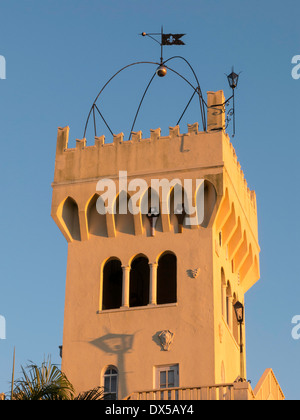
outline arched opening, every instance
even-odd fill
[[[149,293],[150,271],[149,262],[148,258],[143,255],[139,255],[134,258],[131,264],[130,277],[130,291],[129,306],[132,307],[145,306],[149,304]]]
[[[103,270],[103,289],[102,310],[116,309],[121,307],[122,303],[122,270],[121,261],[116,258],[110,258],[105,264]]]
[[[104,395],[104,399],[107,400],[117,400],[118,398],[118,371],[116,367],[114,366],[110,366],[105,369],[104,377],[103,375]]]
[[[228,243],[228,258],[231,259],[233,258],[237,250],[237,247],[242,237],[242,231],[240,217],[238,217],[237,222],[237,226],[234,233],[230,239]],[[234,263],[233,266],[234,268]]]
[[[207,227],[209,223],[215,207],[217,196],[216,191],[214,185],[210,182],[206,180],[204,182],[204,191],[205,192],[201,193],[201,188],[198,189],[197,196],[197,214],[200,215],[201,213],[201,208],[202,210],[202,216],[199,221],[202,227]],[[201,200],[204,200],[204,216],[203,213],[203,204],[201,204]]]
[[[228,189],[226,187],[226,189],[220,204],[219,206],[218,213],[217,213],[215,225],[216,231],[220,231],[221,230],[223,225],[227,218],[228,212],[230,208],[230,202],[228,193]]]
[[[104,206],[103,199],[99,195],[95,194],[90,201],[87,208],[87,213],[88,229],[90,234],[96,236],[106,237],[108,236],[107,231],[106,221],[106,217],[104,214],[100,214],[97,210],[97,204],[98,200],[102,202]]]
[[[79,241],[81,240],[80,230],[79,219],[78,206],[74,199],[70,197],[68,197],[65,201],[63,206],[62,213],[62,218],[72,238]]]
[[[153,188],[149,187],[147,191],[144,194],[141,200],[142,226],[143,225],[144,232],[148,238],[153,235],[152,234],[150,219],[147,216],[150,210],[152,214],[158,214],[157,219],[154,219],[154,231],[161,232],[163,231],[162,226],[161,213],[159,195]]]
[[[164,304],[173,303],[177,302],[177,260],[176,255],[170,252],[166,252],[158,259],[157,280],[157,304]]]
[[[125,191],[121,191],[116,200],[115,205],[114,211],[115,217],[115,227],[117,234],[122,233],[131,235],[135,235],[134,222],[133,216],[129,209],[129,204],[130,196]]]
[[[170,193],[169,200],[169,219],[171,228],[174,233],[181,233],[184,225],[184,227],[188,227],[185,224],[185,219],[186,213],[184,207],[185,203],[187,203],[186,195],[184,190],[180,184],[176,184],[172,189]]]
[[[226,280],[224,270],[222,266],[221,271],[221,304],[222,314],[225,319],[226,319],[227,315],[226,311],[227,305],[226,282]]]

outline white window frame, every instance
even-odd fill
[[[114,395],[115,393],[116,399],[117,401],[118,397],[118,393],[119,377],[119,372],[117,368],[115,366],[111,365],[109,366],[108,366],[104,369],[102,377],[102,381],[104,390],[104,399],[106,399],[105,396],[109,396],[112,392],[106,392],[105,391],[105,378],[109,377],[110,379],[110,391],[111,391],[111,379],[112,377],[116,377],[116,392],[113,392]],[[110,374],[106,374],[106,372],[110,369],[112,369],[116,371],[116,373]],[[108,397],[107,399],[109,399]]]
[[[170,365],[166,365],[160,366],[155,367],[155,375],[154,380],[155,378],[155,385],[154,383],[155,389],[166,389],[169,388],[168,383],[168,373],[171,371],[175,372],[174,373],[174,384],[171,388],[178,388],[179,386],[179,364],[174,364]],[[166,372],[166,387],[162,388],[161,388],[160,377],[161,372]],[[167,399],[171,399],[171,394],[170,392],[168,396],[169,398]],[[161,395],[161,399],[163,399],[163,392]],[[178,394],[177,396],[176,400],[178,398]]]

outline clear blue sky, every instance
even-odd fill
[[[166,32],[185,33],[186,47],[169,47],[165,49],[165,57],[181,53],[189,60],[197,73],[203,92],[224,89],[226,97],[230,95],[225,76],[234,64],[236,71],[242,71],[237,92],[237,134],[233,142],[250,188],[257,193],[261,256],[261,280],[247,293],[246,302],[248,376],[254,386],[266,368],[272,367],[288,399],[300,399],[300,342],[291,339],[292,317],[300,313],[299,248],[299,200],[300,82],[291,77],[292,57],[300,53],[299,0],[272,1],[210,0],[88,0],[0,0],[0,55],[5,56],[7,64],[7,80],[0,80],[0,130],[1,146],[0,161],[1,179],[0,314],[6,317],[8,338],[0,341],[0,391],[9,391],[13,351],[16,345],[16,376],[29,359],[38,363],[51,354],[53,363],[60,363],[58,348],[62,341],[67,244],[50,216],[57,127],[70,125],[71,146],[77,138],[82,138],[86,117],[92,102],[101,86],[118,68],[135,61],[159,59],[159,49],[155,43],[137,35],[143,31],[156,33],[163,24]],[[167,134],[169,125],[174,125],[191,94],[185,85],[169,74],[167,78],[157,81],[148,97],[136,125],[148,137],[150,128],[160,127]],[[140,95],[151,76],[153,68],[143,67],[126,73],[106,92],[103,112],[115,132],[128,133]],[[181,131],[186,132],[186,124],[199,120],[198,107],[192,106],[181,126]],[[188,75],[188,69],[178,66]],[[91,133],[88,144],[93,142]],[[176,87],[178,94],[171,93]]]

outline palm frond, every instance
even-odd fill
[[[21,367],[23,377],[15,381],[14,389],[12,398],[18,400],[44,400],[71,399],[74,394],[74,389],[64,373],[56,366],[52,364],[50,359],[42,363],[41,368],[31,362],[26,368]]]
[[[104,391],[103,387],[95,387],[95,388],[85,392],[80,393],[79,395],[74,398],[74,400],[102,400],[104,397]]]

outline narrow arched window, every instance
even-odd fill
[[[105,371],[103,380],[104,386],[104,399],[107,400],[117,400],[118,396],[118,372],[117,368],[113,366],[109,366]]]
[[[176,255],[170,252],[166,252],[160,257],[158,262],[157,277],[157,304],[164,304],[173,303],[177,302],[177,260]]]
[[[129,200],[130,198],[126,191],[121,191],[116,200],[115,205],[114,211],[115,217],[115,227],[117,234],[124,234],[133,235],[135,234],[134,223],[133,215],[131,213],[129,209]]]
[[[145,306],[149,304],[149,290],[150,274],[149,261],[147,257],[141,255],[136,257],[135,257],[131,264],[130,277],[130,297],[129,306],[132,307]]]
[[[204,220],[199,221],[202,227],[207,227],[211,219],[212,214],[215,207],[215,205],[217,197],[216,191],[214,185],[210,182],[206,180],[205,179],[204,186],[204,191],[202,191],[203,195],[201,194],[201,190],[200,188],[197,194],[197,209],[198,213],[202,213],[200,209],[204,210],[203,219]],[[200,202],[203,200],[203,203]]]
[[[222,266],[221,271],[221,305],[222,313],[223,317],[227,319],[227,292],[226,288],[227,288],[224,270]]]
[[[87,209],[87,213],[88,229],[90,234],[96,236],[105,237],[109,236],[107,234],[106,217],[105,214],[100,214],[97,209],[97,205],[103,206],[104,208],[103,198],[95,194],[90,201],[88,206]]]
[[[106,262],[103,271],[103,293],[102,308],[103,310],[116,309],[121,307],[122,303],[122,272],[121,261],[115,258],[112,258]]]
[[[72,238],[79,241],[81,240],[80,230],[79,219],[78,205],[77,204],[71,197],[68,197],[65,201],[63,206],[62,213],[62,218]]]
[[[181,233],[183,229],[186,214],[184,205],[187,201],[186,195],[181,185],[177,183],[172,189],[169,199],[169,217],[171,228],[175,233]]]

